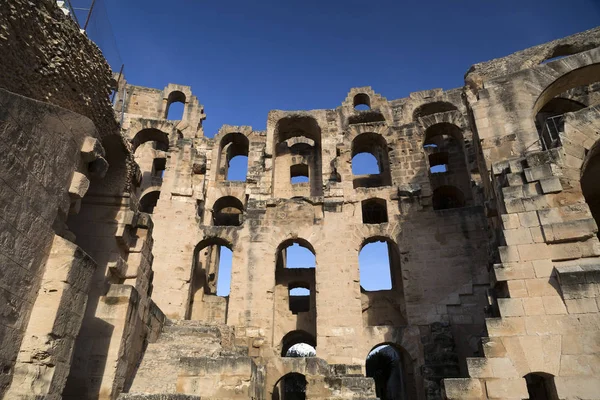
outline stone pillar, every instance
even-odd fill
[[[69,371],[76,338],[79,333],[85,311],[91,279],[97,264],[76,245],[59,236],[55,236],[43,277],[16,363],[12,385],[7,393],[7,398],[32,399],[36,398],[53,399],[60,399]]]

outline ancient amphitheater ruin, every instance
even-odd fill
[[[597,224],[600,209],[600,27],[473,66],[466,73],[464,86],[451,90],[431,89],[389,101],[369,87],[351,88],[334,109],[268,112],[265,131],[225,125],[210,139],[202,125],[210,101],[183,84],[151,89],[116,80],[99,50],[51,0],[13,0],[0,11],[0,315],[0,397],[8,399],[391,399],[600,399],[600,247]],[[374,242],[387,244],[381,260],[389,264],[390,289],[366,290],[361,283],[358,258],[362,248]],[[386,377],[367,374],[366,355],[382,346],[394,355]],[[287,268],[289,246],[306,248],[315,259],[313,268]],[[220,257],[225,248],[232,253],[229,294],[218,292]],[[379,174],[354,175],[352,158],[366,152],[376,158]],[[246,180],[228,180],[230,161],[236,156],[247,156]],[[185,104],[181,120],[166,119],[172,103]],[[317,352],[308,356],[290,350],[302,342]],[[108,97],[111,89],[117,93],[114,107]]]

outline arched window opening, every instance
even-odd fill
[[[226,196],[219,199],[214,203],[213,210],[213,224],[216,226],[240,226],[243,222],[243,218],[244,206],[240,200],[232,196]]]
[[[533,108],[533,113],[540,137],[540,141],[543,149],[547,149],[560,146],[561,121],[559,120],[558,115],[551,116],[545,115],[539,115],[548,104],[554,99],[558,97],[563,97],[563,93],[567,92],[575,88],[585,87],[595,83],[600,82],[600,63],[596,63],[573,70],[561,76],[557,79],[544,90],[538,98]],[[564,101],[560,101],[561,104],[556,104],[551,107],[557,106],[560,108],[566,105]],[[571,112],[577,110],[563,110],[553,111],[552,114],[559,112]],[[577,108],[577,104],[569,103],[568,108]],[[549,118],[553,118],[547,125],[546,122]]]
[[[276,251],[275,278],[274,287],[274,311],[278,317],[275,322],[275,332],[285,332],[289,330],[290,326],[294,326],[298,331],[286,335],[282,343],[284,348],[281,356],[285,356],[287,349],[295,343],[304,342],[315,346],[314,339],[307,341],[306,335],[314,335],[316,331],[316,305],[315,282],[316,260],[314,249],[306,240],[299,238],[285,240],[278,247]],[[300,339],[296,338],[299,332],[303,332]]]
[[[288,287],[289,308],[292,314],[297,314],[303,312],[310,312],[310,285],[307,283],[291,283]]]
[[[371,199],[365,200],[361,202],[362,209],[362,213],[363,223],[368,224],[379,224],[388,222],[387,207],[386,201],[384,199],[375,198]]]
[[[140,143],[135,149],[134,157],[141,173],[141,178],[140,188],[143,191],[152,186],[160,186],[162,183],[162,178],[166,165],[166,155],[164,151],[168,150],[168,143],[160,141],[148,140]],[[138,135],[136,141],[141,138]],[[151,139],[147,137],[142,140]],[[166,136],[162,139],[166,140]]]
[[[145,213],[152,214],[160,196],[160,191],[156,190],[157,191],[151,191],[143,195],[140,199],[140,211]]]
[[[559,97],[555,97],[542,107],[536,116],[535,121],[536,127],[538,131],[543,149],[548,149],[560,146],[560,136],[564,131],[564,120],[563,116],[565,113],[578,111],[586,107],[584,104],[570,99]]]
[[[304,375],[297,373],[289,373],[281,378],[276,384],[273,391],[272,400],[306,400],[306,393],[307,381]]]
[[[442,122],[428,127],[425,132],[424,147],[428,146],[442,150],[447,147],[456,146],[462,149],[462,132],[460,128],[454,124]]]
[[[358,262],[360,283],[363,327],[378,326],[403,326],[407,324],[406,315],[406,304],[404,296],[404,291],[400,253],[396,244],[388,238],[375,236],[365,240],[358,255]]]
[[[249,139],[241,133],[237,132],[226,134],[220,141],[218,165],[219,166],[218,175],[218,180],[241,181],[246,181],[248,169]]]
[[[363,187],[375,187],[391,185],[391,174],[389,160],[387,143],[383,136],[372,132],[359,134],[352,142],[352,171],[355,177],[353,181],[354,188]]]
[[[472,176],[467,164],[465,154],[462,130],[454,124],[442,122],[429,126],[425,131],[423,148],[429,164],[429,176],[432,189],[434,193],[434,209],[451,208],[464,206],[466,200],[471,198],[472,188],[471,182]],[[445,199],[443,195],[447,192],[446,186],[456,187],[457,194]],[[451,201],[451,197],[458,201]]]
[[[436,210],[440,210],[464,207],[465,205],[465,201],[463,193],[457,188],[452,186],[441,186],[433,191],[432,201],[433,209]]]
[[[226,323],[226,319],[229,299],[233,256],[230,244],[221,238],[209,238],[200,242],[196,247],[194,253],[192,280],[190,286],[189,308],[185,318],[213,323]]]
[[[457,110],[457,107],[450,103],[442,101],[437,101],[439,102],[435,102],[424,104],[417,108],[413,113],[413,120],[418,120],[416,119],[425,117],[429,115],[446,112]]]
[[[580,182],[583,195],[590,209],[592,215],[597,224],[600,226],[600,186],[598,183],[598,178],[600,175],[600,142],[597,142],[589,152],[584,164],[583,173]]]
[[[280,268],[296,269],[309,268],[316,268],[316,259],[314,251],[308,242],[299,239],[297,240],[293,240],[286,242],[280,246],[277,259],[277,267]]]
[[[434,153],[429,155],[429,159],[430,173],[434,174],[439,173],[443,173],[448,171],[448,152],[440,152]]]
[[[313,141],[315,146],[320,146],[321,140],[321,130],[317,122],[313,117],[298,115],[285,117],[279,120],[276,127],[275,138],[275,144],[281,143],[291,138],[301,137],[305,137]]]
[[[525,376],[529,398],[531,400],[559,400],[556,389],[553,375],[544,373],[530,373]]]
[[[139,146],[147,142],[156,142],[151,146],[156,150],[167,151],[169,146],[169,135],[166,133],[160,130],[152,128],[148,128],[139,131],[134,137],[131,141],[132,145],[132,152],[135,154]]]
[[[280,119],[276,124],[273,139],[273,157],[273,193],[275,197],[286,198],[291,198],[295,196],[307,197],[312,196],[321,196],[323,192],[322,175],[321,130],[315,118],[305,115],[293,114]],[[299,164],[306,165],[306,168],[298,166]],[[295,167],[292,171],[291,166]]]
[[[165,117],[168,120],[182,120],[184,115],[185,105],[186,99],[185,94],[179,91],[174,91],[169,94],[167,101],[167,107]]]
[[[304,164],[295,164],[290,167],[290,178],[292,184],[305,183],[309,183],[309,170],[308,165]]]
[[[352,159],[352,171],[353,175],[377,175],[381,173],[381,170],[378,161],[374,155],[369,153],[364,152],[355,155]]]
[[[281,342],[281,357],[312,357],[316,355],[316,349],[317,345],[315,337],[306,331],[300,330],[296,330],[288,333],[284,336]],[[296,351],[290,352],[291,349],[302,350],[299,352]]]
[[[391,261],[387,242],[383,241],[369,242],[359,251],[359,272],[361,289],[365,291],[374,291],[389,290],[393,288],[391,269]]]
[[[366,359],[366,376],[371,378],[375,381],[376,393],[377,397],[382,400],[408,400],[414,392],[413,385],[412,364],[409,357],[403,352],[388,344],[382,344],[376,346],[368,355]]]
[[[371,105],[370,98],[367,94],[363,93],[358,93],[360,94],[355,95],[353,99],[353,105],[356,110],[362,111],[369,110],[371,109]]]
[[[244,182],[246,181],[248,166],[248,157],[246,156],[239,155],[232,158],[229,162],[227,170],[227,181],[240,181]]]

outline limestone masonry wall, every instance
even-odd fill
[[[170,84],[160,90],[121,82],[114,111],[110,105],[111,72],[97,47],[49,0],[34,3],[15,0],[0,13],[0,132],[2,147],[0,193],[0,397],[8,399],[462,399],[600,399],[600,246],[597,223],[600,211],[600,27],[470,68],[462,88],[411,93],[406,98],[388,100],[369,87],[352,88],[336,109],[269,111],[264,131],[226,124],[213,136],[203,131],[204,107],[188,85]],[[358,254],[373,243],[380,243],[377,261],[385,266],[381,288],[369,288]],[[296,269],[293,258],[298,245],[314,256],[314,262]],[[355,157],[370,157],[378,173],[358,174]],[[247,164],[246,177],[232,179],[234,157]],[[179,102],[185,106],[181,120],[168,119],[170,105]],[[379,359],[384,368],[373,372],[372,362]],[[222,262],[231,251],[231,272]]]

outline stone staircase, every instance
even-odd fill
[[[234,344],[234,333],[232,328],[225,325],[208,325],[202,322],[181,320],[179,321],[167,321],[157,341],[149,344],[144,354],[128,392],[120,395],[119,399],[178,400],[200,399],[200,393],[206,398],[215,398],[246,399],[251,397],[252,384],[251,379],[255,364],[248,355],[248,348]]]
[[[479,275],[456,291],[445,298],[439,304],[446,307],[449,318],[448,322],[462,324],[484,324],[484,319],[482,311],[482,307],[489,306],[489,294],[490,284],[489,273],[485,267],[482,267]]]
[[[268,394],[268,388],[262,388],[264,373],[264,369],[256,364],[248,354],[248,347],[237,345],[233,328],[226,325],[211,325],[198,321],[178,320],[180,321],[167,321],[158,339],[147,347],[131,385],[126,392],[119,395],[118,400],[188,400],[261,399]],[[328,365],[324,360],[315,358],[286,358],[279,361],[306,375],[315,385],[307,389],[307,394],[316,391],[312,397],[335,400],[376,400],[374,379],[364,377],[361,365]]]
[[[377,400],[374,379],[363,376],[361,366],[357,365],[345,365],[337,364],[335,365],[329,365],[329,375],[324,379],[331,392],[329,399],[334,400],[350,399],[361,400]]]

